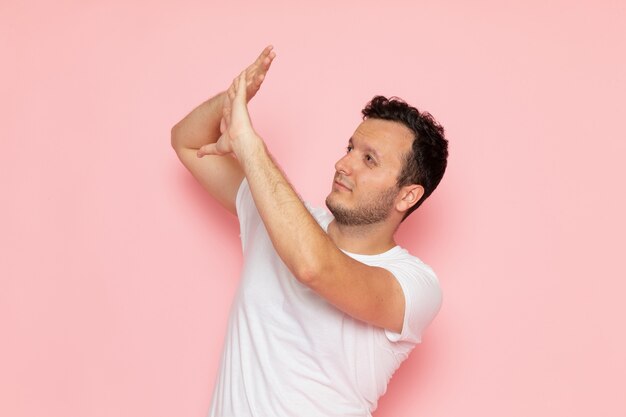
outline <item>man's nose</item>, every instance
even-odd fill
[[[350,175],[352,171],[350,153],[348,153],[345,155],[340,159],[336,162],[335,167],[336,171],[344,175]]]

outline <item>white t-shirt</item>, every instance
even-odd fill
[[[355,319],[339,310],[296,279],[277,255],[255,205],[246,178],[237,193],[236,206],[239,219],[244,258],[240,285],[232,305],[219,371],[208,417],[324,417],[328,416],[359,417],[371,416],[392,375],[416,344],[421,342],[421,334],[438,312],[441,304],[441,291],[437,278],[431,268],[399,246],[377,255],[346,254],[365,264],[382,267],[392,272],[403,289],[406,305],[402,333],[398,334]],[[306,206],[325,231],[333,218],[327,210]]]

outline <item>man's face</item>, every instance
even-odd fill
[[[414,136],[410,129],[397,122],[378,119],[366,119],[359,125],[349,142],[346,154],[335,165],[336,170],[331,191],[326,200],[326,204],[338,223],[345,225],[363,225],[377,223],[388,218],[395,206],[399,191],[397,180],[404,163],[404,157],[410,150]]]

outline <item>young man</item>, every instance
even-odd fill
[[[232,84],[229,89],[197,107],[172,129],[172,145],[181,161],[216,199],[239,218],[244,258],[241,283],[231,311],[219,375],[216,381],[209,417],[331,416],[370,416],[393,373],[421,338],[421,334],[436,315],[441,305],[441,293],[437,278],[431,268],[395,244],[393,235],[400,224],[436,188],[445,170],[448,151],[442,128],[426,113],[421,113],[400,100],[375,97],[363,110],[364,119],[348,143],[346,155],[336,162],[332,188],[325,203],[332,214],[302,202],[272,159],[262,138],[252,129],[246,103],[257,93],[275,56],[270,45]]]

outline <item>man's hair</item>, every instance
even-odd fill
[[[363,119],[380,119],[398,122],[410,129],[415,134],[411,149],[405,156],[405,160],[397,181],[397,186],[401,187],[412,184],[417,184],[423,186],[425,191],[421,199],[406,212],[402,220],[419,207],[422,203],[435,189],[443,177],[447,165],[448,149],[448,142],[444,136],[444,128],[427,112],[420,112],[414,107],[410,106],[400,98],[394,97],[375,96],[362,111]]]

